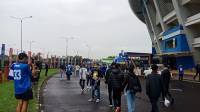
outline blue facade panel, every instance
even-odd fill
[[[169,34],[173,33],[179,30],[183,30],[183,26],[182,25],[178,25],[178,26],[172,28],[168,30],[163,33],[163,36],[165,36]]]
[[[186,36],[183,34],[181,34],[173,37],[162,41],[162,52],[165,53],[181,52],[190,51],[187,41]],[[174,48],[167,48],[167,42],[171,41],[172,40],[174,39],[175,43],[176,44]]]
[[[185,34],[183,34],[183,29],[182,25],[178,25],[178,26],[172,28],[167,31],[166,30],[163,34],[163,39],[161,43],[162,43],[162,44],[161,48],[163,53],[167,53],[180,52],[190,51],[188,44],[187,39]]]
[[[152,53],[153,55],[157,54],[155,47],[152,47]]]
[[[192,56],[184,56],[182,57],[177,57],[176,60],[176,65],[177,63],[176,67],[178,68],[179,65],[182,65],[184,69],[190,69],[194,67],[195,67],[194,61]]]

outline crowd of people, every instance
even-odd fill
[[[67,80],[71,80],[71,76],[74,74],[77,77],[79,77],[79,84],[81,88],[81,94],[85,94],[85,90],[91,90],[91,98],[87,101],[99,103],[101,100],[101,86],[104,81],[107,86],[109,104],[109,108],[110,107],[114,108],[115,112],[121,112],[121,98],[123,94],[126,94],[128,112],[135,112],[136,108],[136,95],[141,93],[144,88],[145,87],[145,92],[148,97],[152,107],[152,112],[159,112],[158,103],[160,96],[162,95],[161,99],[165,105],[166,100],[172,104],[174,103],[174,99],[170,93],[169,88],[171,78],[171,74],[169,69],[166,64],[165,67],[159,74],[158,70],[158,66],[155,64],[151,65],[152,72],[146,77],[145,81],[146,86],[142,86],[141,85],[139,76],[135,74],[135,66],[133,63],[125,64],[113,63],[109,66],[105,65],[101,65],[101,67],[98,63],[90,64],[85,64],[73,66],[70,63],[66,65],[60,65],[60,79],[62,80],[66,77]],[[24,53],[20,53],[18,56],[18,62],[11,65],[11,70],[9,75],[9,79],[14,80],[15,96],[18,101],[18,106],[17,104],[16,112],[27,112],[28,102],[31,98],[32,100],[35,94],[36,99],[38,94],[37,91],[37,84],[40,78],[41,66],[33,59],[28,64],[28,56]],[[45,64],[45,70],[46,68],[45,74],[47,77],[48,71],[48,66],[49,65]],[[179,74],[184,74],[183,69],[180,65],[179,70]],[[199,69],[198,66],[195,68]],[[194,79],[197,77],[195,75]]]
[[[103,80],[107,86],[108,92],[109,107],[114,108],[115,112],[120,112],[121,108],[121,95],[126,94],[128,112],[135,112],[136,108],[136,94],[140,94],[142,91],[142,87],[141,85],[139,76],[135,74],[135,65],[133,64],[121,64],[115,63],[113,62],[110,66],[102,65],[100,66],[97,62],[92,65],[83,64],[79,66],[80,65],[73,66],[69,64],[65,66],[61,64],[60,69],[61,78],[63,79],[63,74],[66,74],[66,77],[69,81],[70,79],[69,77],[74,73],[74,75],[79,77],[79,82],[81,89],[81,95],[82,93],[83,95],[86,90],[91,89],[91,98],[87,101],[91,102],[95,101],[93,102],[99,103],[101,100],[101,90],[100,92],[101,85],[101,81]],[[159,112],[159,110],[157,104],[161,95],[162,95],[162,99],[164,104],[166,100],[173,104],[174,100],[171,95],[169,91],[169,86],[171,78],[171,74],[169,69],[167,65],[165,65],[165,68],[160,72],[158,72],[158,67],[155,63],[151,67],[152,71],[146,78],[146,93],[149,98],[149,100],[152,105],[152,111],[150,112]]]

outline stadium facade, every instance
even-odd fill
[[[177,66],[182,65],[186,68],[193,68],[196,63],[200,61],[200,0],[129,0],[130,5],[132,9],[135,14],[142,22],[146,24],[149,33],[152,41],[153,50],[154,58],[157,58],[164,63],[168,64],[174,67],[179,67]]]

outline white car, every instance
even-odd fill
[[[164,68],[164,65],[162,64],[157,64],[158,68],[158,74],[162,75],[161,74],[161,72]],[[152,70],[149,66],[149,69],[148,70],[144,70],[144,73],[143,71],[145,78],[150,74],[151,74]]]

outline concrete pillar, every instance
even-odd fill
[[[187,17],[187,13],[188,13],[186,9],[185,10],[184,6],[180,5],[182,4],[178,2],[180,1],[174,0],[172,0],[176,13],[178,20],[179,24],[183,25],[183,28],[186,35],[189,47],[190,47],[191,53],[193,53],[193,57],[196,64],[199,60],[200,62],[199,56],[200,58],[200,51],[194,48],[192,45],[194,37],[192,36],[194,36],[192,32],[190,32],[190,31],[185,25],[185,24]]]
[[[151,8],[149,8],[149,7],[144,0],[143,0],[143,4],[146,10],[147,15],[149,19],[150,25],[152,29],[154,36],[153,34],[153,38],[152,43],[154,41],[154,37],[156,42],[157,45],[156,45],[158,49],[158,51],[156,52],[161,53],[161,50],[159,41],[157,37],[158,33],[159,35],[158,29],[155,28],[157,27],[156,24],[155,20],[152,19],[153,14]]]
[[[153,0],[156,10],[157,13],[159,18],[159,21],[161,25],[163,31],[166,31],[167,27],[165,23],[164,25],[162,14],[161,16],[160,8],[158,4],[157,0]]]

